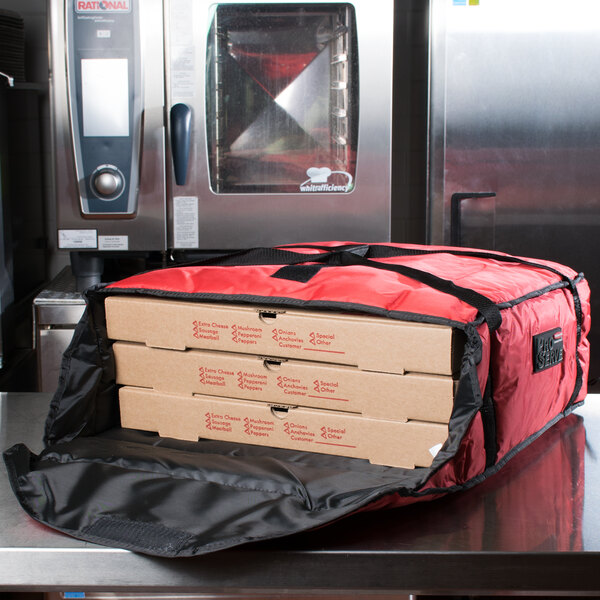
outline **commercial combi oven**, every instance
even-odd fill
[[[112,252],[231,249],[326,239],[389,240],[390,233],[393,0],[338,2],[207,2],[200,0],[50,0],[51,92],[58,249],[101,255]]]

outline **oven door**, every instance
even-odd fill
[[[380,2],[374,12],[367,2],[223,2],[211,4],[184,0],[168,0],[164,8],[167,27],[167,93],[170,163],[167,170],[169,246],[175,248],[227,249],[326,239],[389,240],[390,210],[391,110],[393,1]]]

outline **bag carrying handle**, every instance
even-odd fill
[[[459,286],[450,280],[441,278],[429,272],[404,265],[384,263],[376,261],[366,257],[369,247],[359,246],[339,250],[335,250],[318,255],[304,255],[304,260],[300,259],[289,265],[283,267],[274,273],[272,277],[292,280],[304,283],[314,276],[322,268],[326,266],[361,266],[394,272],[424,284],[443,293],[449,294],[477,309],[486,322],[490,331],[494,331],[500,326],[502,319],[499,309],[493,301],[475,290]],[[296,262],[316,262],[320,264],[304,265],[297,265]]]
[[[425,284],[439,291],[453,296],[478,310],[486,322],[491,332],[497,329],[502,321],[500,310],[491,299],[471,289],[456,285],[453,281],[441,278],[431,273],[403,265],[383,263],[373,259],[424,255],[444,253],[459,256],[487,259],[542,269],[553,273],[569,284],[570,289],[573,294],[578,321],[578,344],[581,336],[581,309],[575,282],[565,274],[550,266],[510,255],[494,252],[446,247],[439,249],[405,248],[382,244],[348,244],[330,246],[315,244],[292,244],[273,248],[261,247],[243,250],[182,265],[222,266],[276,265],[284,266],[271,276],[303,283],[308,282],[323,266],[334,266],[357,265],[391,271]],[[304,248],[320,251],[320,253],[301,253],[287,248],[299,249]]]
[[[374,246],[363,244],[345,244],[334,247],[311,245],[288,246],[295,248],[309,248],[323,251],[319,253],[301,253],[283,248],[254,248],[196,262],[195,265],[216,266],[283,265],[272,277],[297,281],[303,283],[308,282],[323,266],[346,266],[355,265],[391,271],[420,282],[443,293],[449,294],[477,309],[486,322],[491,332],[497,329],[502,321],[501,312],[492,300],[474,290],[459,286],[450,280],[441,278],[431,273],[403,265],[382,263],[368,257],[383,258],[412,254],[409,249],[398,248],[391,246]]]

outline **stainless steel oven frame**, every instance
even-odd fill
[[[180,250],[223,250],[324,239],[382,241],[390,240],[393,16],[393,0],[346,2],[279,2],[268,0],[256,3],[243,0],[208,3],[197,0],[121,0],[103,4],[117,7],[113,13],[98,10],[99,3],[76,0],[49,0],[51,67],[52,144],[57,220],[57,248],[74,252],[99,254]],[[267,13],[282,7],[308,13],[333,7],[347,10],[353,21],[356,54],[351,58],[356,74],[354,98],[346,98],[347,110],[354,102],[357,121],[355,172],[348,178],[343,171],[317,161],[304,165],[301,178],[268,194],[265,186],[224,192],[211,178],[207,116],[207,94],[216,91],[207,84],[211,29],[220,10],[239,8],[242,15],[254,6]],[[129,132],[132,150],[131,177],[115,162],[119,137],[85,136],[82,123],[91,120],[82,113],[82,103],[92,105],[93,96],[80,81],[89,73],[102,72],[100,58],[114,58],[116,67],[124,65],[118,48],[111,48],[107,40],[118,39],[119,10],[133,15],[132,46],[123,56],[129,56],[129,104],[133,106]],[[93,148],[92,167],[84,167],[80,147]],[[342,77],[332,78],[332,87],[337,86],[340,99],[347,91]],[[174,165],[184,154],[185,174],[176,178]],[[134,194],[118,211],[114,196]],[[100,95],[119,105],[102,85],[93,85]],[[179,127],[183,121],[184,144],[176,144]],[[85,190],[97,209],[86,210]],[[223,126],[219,114],[209,127]],[[108,114],[97,101],[100,119]],[[344,52],[333,53],[338,61]],[[344,142],[340,131],[334,134]]]

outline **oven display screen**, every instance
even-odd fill
[[[129,137],[129,91],[128,60],[123,58],[111,58],[109,59],[81,59],[81,65],[83,133],[85,137]]]

